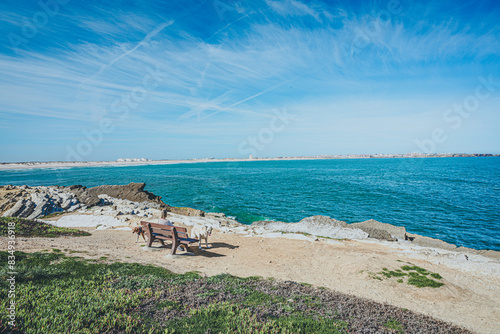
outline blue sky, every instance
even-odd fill
[[[441,1],[421,3],[406,1],[334,2],[286,0],[246,1],[104,1],[52,0],[30,1],[4,0],[0,6],[0,161],[109,160],[125,157],[143,157],[153,159],[265,156],[425,152],[459,152],[500,153],[500,24],[500,5],[495,1]]]

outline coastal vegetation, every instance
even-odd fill
[[[164,268],[133,263],[104,263],[102,259],[86,259],[68,256],[71,252],[64,249],[32,253],[16,252],[16,313],[17,333],[57,333],[61,332],[82,333],[244,333],[335,333],[382,332],[402,333],[419,332],[443,332],[468,333],[468,331],[426,316],[395,307],[290,281],[281,281],[256,277],[241,278],[226,274],[203,278],[196,272],[175,274]],[[7,291],[8,265],[9,252],[0,252],[0,332],[11,331],[7,327],[6,309],[8,305]]]
[[[434,288],[442,287],[444,283],[436,281],[442,279],[441,275],[437,273],[433,273],[423,268],[413,265],[404,265],[399,269],[391,270],[384,268],[376,274],[372,275],[372,278],[382,280],[382,277],[389,278],[393,277],[397,277],[397,283],[403,283],[405,277],[407,284],[415,286],[419,288],[429,287]],[[430,279],[429,276],[435,279],[437,280]]]
[[[49,237],[72,236],[88,236],[92,234],[81,230],[71,228],[59,227],[48,224],[40,221],[15,217],[0,217],[0,236],[7,236],[8,234],[9,226],[14,226],[15,237]]]

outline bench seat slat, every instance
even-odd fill
[[[198,239],[188,238],[179,238],[177,239],[181,242],[191,243],[195,243],[199,241]]]
[[[171,237],[171,235],[160,232],[153,232],[152,235],[155,236],[167,236]]]
[[[157,234],[158,235],[153,235],[155,239],[170,240],[174,239],[170,236],[161,235]]]

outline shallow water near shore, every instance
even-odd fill
[[[66,185],[81,184],[88,187],[106,184],[126,184],[130,182],[145,182],[147,190],[161,196],[165,203],[175,206],[185,206],[210,211],[224,212],[243,223],[249,223],[259,220],[274,220],[294,222],[311,215],[325,215],[350,223],[373,219],[387,223],[406,227],[409,232],[440,239],[453,244],[479,249],[500,250],[500,158],[496,157],[481,158],[362,159],[275,161],[221,162],[189,164],[111,167],[84,167],[53,169],[12,170],[0,171],[0,184],[29,185]]]

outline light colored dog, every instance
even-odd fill
[[[206,248],[211,248],[208,244],[208,238],[211,234],[212,232],[212,228],[211,226],[201,225],[198,224],[193,227],[191,231],[191,237],[195,238],[199,240],[199,249],[202,249],[201,242],[202,244],[202,238],[206,239],[205,240]]]

